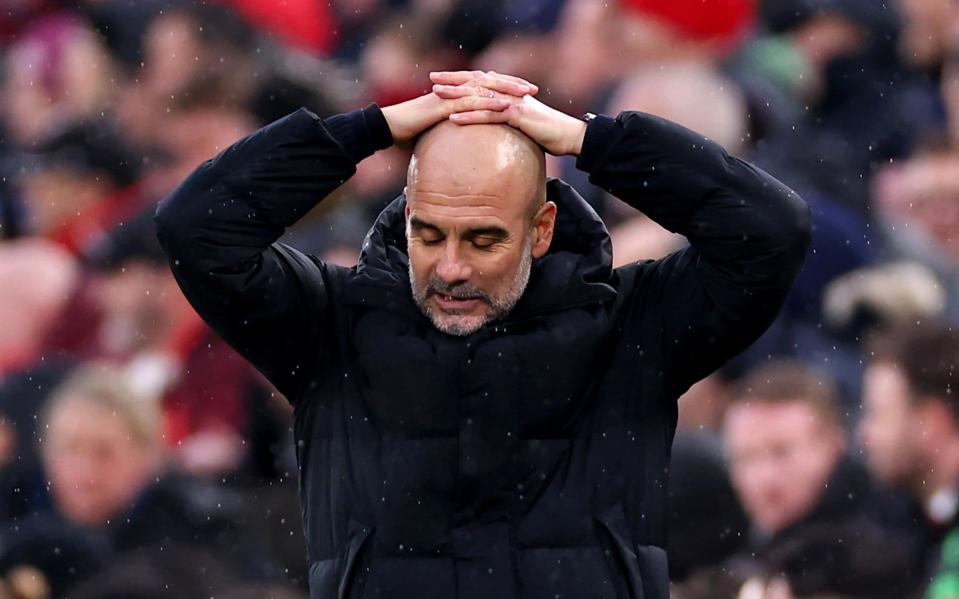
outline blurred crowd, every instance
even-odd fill
[[[660,114],[706,135],[797,189],[813,210],[813,249],[779,320],[751,349],[696,386],[682,399],[671,476],[670,558],[675,597],[683,599],[959,598],[959,258],[959,2],[948,0],[3,0],[0,11],[0,598],[306,597],[306,575],[289,404],[201,321],[179,292],[157,243],[152,218],[156,204],[196,166],[245,134],[304,105],[324,117],[375,102],[385,106],[429,91],[429,70],[480,69],[516,74],[540,85],[539,99],[573,115],[634,109]],[[281,241],[335,263],[351,265],[374,216],[403,189],[408,150],[393,147],[362,162],[356,176],[289,231]],[[571,182],[609,225],[617,264],[665,256],[686,242],[589,184],[570,159],[549,158],[549,173]]]

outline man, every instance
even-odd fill
[[[305,109],[272,124],[208,160],[157,208],[158,235],[185,294],[214,329],[259,368],[293,404],[312,597],[668,597],[665,537],[666,471],[680,393],[753,341],[774,317],[799,267],[809,240],[808,214],[799,197],[775,180],[689,130],[641,112],[579,121],[535,100],[536,87],[516,77],[483,72],[436,72],[433,92],[400,104],[320,119]],[[415,140],[406,193],[385,209],[365,240],[358,267],[347,269],[328,265],[273,241],[354,172],[355,164],[378,149]],[[574,191],[559,180],[545,181],[543,152],[574,155],[593,182],[691,239],[692,247],[661,260],[612,270],[609,239],[602,222]]]
[[[796,567],[816,570],[806,553],[842,554],[850,546],[849,531],[853,530],[866,551],[878,543],[866,542],[876,538],[888,545],[883,558],[895,557],[896,575],[891,581],[883,568],[859,571],[842,562],[833,564],[834,572],[820,575],[839,589],[855,586],[875,587],[901,598],[913,589],[921,569],[915,561],[916,535],[892,529],[884,496],[877,492],[864,466],[849,456],[847,435],[840,412],[838,393],[831,379],[800,362],[783,360],[758,367],[741,381],[726,412],[723,431],[733,485],[753,526],[751,553],[796,577]]]
[[[163,447],[160,402],[137,393],[128,383],[124,371],[107,363],[91,362],[74,368],[46,399],[38,418],[37,437],[51,509],[37,511],[3,530],[0,546],[0,566],[28,562],[46,571],[55,585],[71,586],[100,567],[127,555],[175,554],[192,546],[198,555],[205,552],[231,572],[248,580],[263,580],[280,575],[271,554],[236,522],[243,516],[243,507],[231,493],[193,478],[169,466]],[[64,563],[49,550],[59,544],[71,544],[81,556],[76,563]],[[63,570],[55,576],[48,568],[63,566]]]
[[[849,489],[866,483],[864,470],[842,461],[847,441],[838,410],[838,398],[832,382],[800,363],[788,360],[762,366],[747,375],[740,383],[725,414],[723,436],[734,486],[752,522],[755,531],[768,540],[804,520],[815,519],[814,508],[844,511],[844,516],[850,516],[861,499],[861,488]]]
[[[876,477],[892,487],[906,490],[922,507],[923,518],[919,518],[927,533],[929,566],[941,569],[929,588],[927,597],[938,599],[959,598],[959,403],[955,397],[956,367],[959,362],[959,331],[940,325],[925,323],[895,329],[874,339],[870,349],[870,361],[864,373],[863,390],[864,413],[858,429],[871,470]]]

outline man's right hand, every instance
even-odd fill
[[[538,92],[537,86],[517,77],[477,71],[473,73],[475,82],[479,95],[470,95],[453,99],[443,98],[432,92],[405,102],[382,108],[382,112],[390,129],[394,142],[400,144],[410,141],[422,132],[437,123],[447,119],[453,113],[482,111],[502,112],[512,104],[506,96],[519,97],[534,95]]]

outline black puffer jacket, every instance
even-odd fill
[[[527,291],[510,315],[464,339],[436,331],[413,304],[408,278],[402,196],[384,210],[366,239],[357,268],[330,266],[275,241],[287,227],[354,173],[356,161],[393,142],[378,107],[322,120],[304,109],[263,128],[199,167],[157,210],[158,235],[184,293],[211,326],[273,381],[293,404],[312,598],[666,598],[668,593],[665,541],[665,486],[678,394],[753,341],[774,317],[802,262],[810,236],[806,205],[782,184],[691,131],[650,115],[632,112],[591,121],[578,164],[598,184],[691,241],[691,247],[663,259],[612,269],[610,242],[604,224],[572,188],[553,179],[547,197],[559,205],[555,236],[549,253],[535,262]]]

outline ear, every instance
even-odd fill
[[[555,203],[551,201],[546,201],[539,209],[533,219],[533,230],[532,257],[539,258],[546,254],[550,246],[554,231],[555,222],[557,211],[557,207]]]

